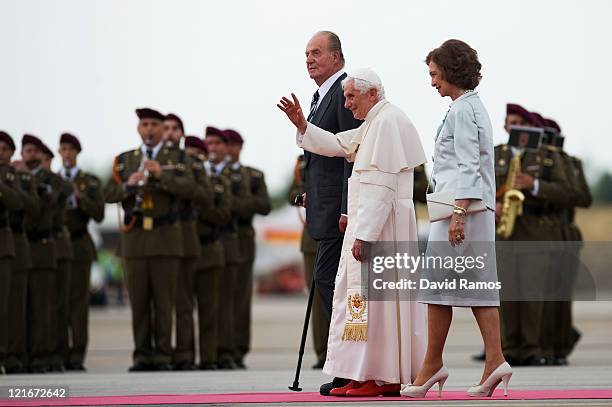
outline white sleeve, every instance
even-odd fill
[[[340,142],[341,139],[346,137],[345,133],[353,132],[353,129],[346,132],[340,133],[336,135],[330,132],[324,130],[308,122],[306,131],[303,135],[297,132],[296,137],[296,142],[297,146],[311,152],[325,156],[332,157],[346,157],[347,155]]]
[[[392,210],[395,193],[396,174],[385,173],[380,171],[363,171],[360,173],[359,198],[356,219],[350,221],[356,222],[355,231],[355,238],[367,242],[374,242],[379,240],[381,232]]]

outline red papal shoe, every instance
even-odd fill
[[[496,387],[502,382],[504,386],[504,396],[508,396],[508,384],[513,373],[511,366],[506,362],[504,362],[495,369],[482,384],[474,386],[468,389],[467,394],[471,397],[491,397]]]
[[[357,388],[347,390],[346,395],[348,397],[362,397],[395,396],[399,396],[400,384],[384,384],[379,386],[374,380],[367,381]]]
[[[329,393],[330,396],[343,397],[345,397],[348,390],[355,389],[361,386],[361,382],[352,380],[349,383],[344,386],[336,388],[333,388]]]

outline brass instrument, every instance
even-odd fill
[[[517,216],[523,215],[523,202],[525,198],[524,194],[519,190],[514,187],[514,184],[516,176],[521,170],[521,159],[522,153],[519,151],[512,159],[509,168],[508,174],[504,188],[502,213],[496,230],[497,234],[504,238],[508,238],[512,235]]]

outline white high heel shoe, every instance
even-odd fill
[[[438,397],[441,397],[442,393],[443,386],[448,378],[449,374],[445,367],[441,367],[426,383],[420,386],[413,385],[409,385],[400,391],[401,395],[413,398],[424,398],[429,389],[438,382]]]
[[[504,396],[508,396],[508,385],[513,372],[511,366],[506,362],[504,362],[493,371],[481,385],[470,387],[467,391],[468,396],[473,397],[491,397],[496,387],[502,382],[504,386]]]

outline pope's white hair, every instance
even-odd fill
[[[363,79],[347,76],[341,83],[343,91],[349,82],[353,82],[356,89],[362,94],[367,92],[371,89],[376,89],[378,101],[385,99],[385,94],[384,87],[380,84],[373,83]]]

